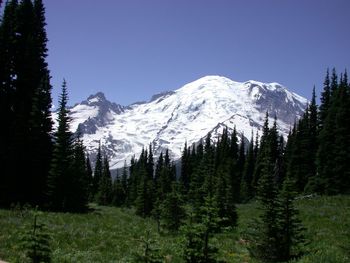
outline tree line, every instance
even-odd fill
[[[234,129],[231,133],[226,127],[214,144],[210,134],[190,147],[185,142],[179,172],[167,149],[155,159],[152,145],[142,150],[138,159],[132,158],[129,166],[125,163],[121,173],[112,181],[108,159],[99,146],[93,170],[78,131],[73,134],[69,128],[70,123],[67,86],[63,81],[58,110],[57,129],[52,129],[50,73],[46,61],[47,56],[44,8],[41,0],[13,0],[6,3],[0,26],[0,120],[2,124],[0,155],[2,169],[0,180],[0,205],[8,207],[12,204],[28,204],[53,211],[74,212],[86,212],[90,201],[103,205],[132,207],[136,214],[143,217],[152,217],[157,221],[159,231],[177,232],[182,228],[186,239],[185,262],[215,262],[216,248],[212,246],[210,240],[215,233],[236,227],[238,217],[235,205],[255,199],[259,201],[261,212],[246,235],[251,255],[267,261],[278,262],[298,256],[302,252],[299,246],[304,242],[303,229],[293,202],[297,194],[314,193],[331,195],[349,193],[350,152],[350,89],[346,70],[339,77],[333,69],[331,74],[327,71],[318,107],[315,92],[301,119],[296,121],[289,134],[287,142],[277,131],[277,118],[270,124],[271,118],[266,114],[261,136],[252,134],[250,141]]]

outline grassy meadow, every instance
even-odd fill
[[[149,230],[154,241],[153,247],[158,248],[165,262],[183,262],[181,254],[183,242],[181,234],[176,235],[162,232],[158,235],[156,222],[152,219],[143,219],[134,215],[133,211],[129,209],[93,206],[92,212],[85,214],[53,213],[41,212],[37,220],[46,225],[51,236],[52,261],[57,263],[70,262],[137,262],[134,255],[142,252],[142,244],[140,240]],[[305,233],[308,243],[305,247],[305,256],[292,262],[305,263],[345,263],[350,262],[350,196],[342,196],[326,197],[318,196],[310,198],[297,200],[297,206],[300,210],[300,218],[307,229]],[[25,262],[19,239],[24,229],[30,227],[33,221],[33,214],[31,210],[0,210],[0,259],[10,262]],[[249,220],[255,217],[258,213],[256,202],[252,202],[248,204],[238,205],[239,221],[239,228],[215,235],[211,242],[219,248],[220,259],[226,262],[257,262],[250,258],[244,241],[241,237],[248,225]]]

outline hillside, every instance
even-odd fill
[[[132,210],[107,207],[94,207],[95,211],[85,215],[60,213],[44,213],[39,217],[39,221],[43,222],[49,227],[52,238],[53,262],[134,262],[133,255],[141,250],[140,236],[145,235],[147,229],[151,230],[152,238],[157,241],[157,246],[164,257],[165,262],[183,262],[181,258],[181,249],[182,239],[181,235],[157,234],[156,223],[150,219],[143,219],[134,215]],[[302,199],[297,201],[297,205],[300,210],[302,221],[307,229],[306,234],[309,243],[305,248],[306,254],[300,259],[292,262],[305,263],[345,263],[350,261],[350,196],[315,197]],[[20,211],[16,209],[12,210],[0,210],[0,259],[6,260],[10,262],[23,262],[22,251],[19,245],[19,234],[24,226],[32,222],[31,212],[27,210]],[[239,226],[236,230],[216,235],[213,241],[218,246],[221,257],[225,262],[257,262],[250,259],[241,236],[247,227],[247,223],[256,216],[257,212],[255,202],[238,206],[239,220]]]

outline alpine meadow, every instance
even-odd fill
[[[332,53],[329,42],[339,46],[333,57],[316,55],[318,59],[310,60],[324,67],[321,73],[306,65],[317,49],[305,43],[319,34],[297,26],[294,20],[286,27],[290,17],[276,21],[262,11],[258,13],[259,1],[252,1],[251,5],[234,1],[149,1],[146,6],[143,1],[69,1],[68,10],[65,1],[33,0],[9,0],[0,2],[0,167],[0,262],[39,262],[224,263],[292,262],[297,263],[350,263],[350,84],[346,67],[350,65],[342,43],[347,43],[346,28],[339,27],[341,18],[332,21],[344,38],[337,38],[337,29],[327,35],[327,52]],[[264,34],[280,32],[282,43],[286,28],[297,32],[305,45],[291,38],[291,46],[266,47],[269,38],[239,38],[252,30],[259,37],[260,23],[268,26]],[[310,86],[301,96],[301,89],[268,81],[271,68],[288,72],[280,76],[272,70],[274,77],[280,81],[317,76],[322,78],[311,80],[321,86]],[[292,5],[292,11],[304,12],[302,20],[310,22],[308,4],[272,3],[268,0],[265,7],[278,17]],[[246,65],[238,57],[232,59],[229,54],[234,49],[250,54],[272,52],[271,60],[257,58]],[[143,84],[143,92],[152,98],[130,104],[113,102],[115,96],[134,95],[135,100],[143,96],[132,88]],[[289,74],[296,65],[291,62],[298,53],[299,47],[308,55],[298,57],[302,75]],[[86,82],[101,81],[100,88],[107,84],[121,87],[101,91],[91,90]],[[331,3],[314,2],[316,14],[328,15]],[[176,88],[161,91],[144,87],[162,85],[163,78]],[[332,10],[350,10],[350,6],[342,0],[336,0]],[[236,81],[243,76],[238,72],[246,72],[265,80]],[[237,69],[237,77],[226,77],[226,67]],[[70,93],[74,99],[78,96],[81,102],[69,104]],[[250,22],[239,12],[252,12]],[[183,78],[187,84],[179,86],[174,78]],[[192,66],[195,73],[190,82],[187,74]],[[245,23],[238,30],[236,23],[244,18]],[[279,54],[286,60],[278,64]],[[53,86],[60,77],[61,86]],[[114,84],[115,78],[121,78],[119,84]],[[60,76],[62,70],[68,79]],[[163,64],[164,50],[167,54]]]

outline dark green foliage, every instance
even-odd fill
[[[119,207],[125,204],[126,194],[125,189],[124,189],[120,178],[119,175],[117,175],[113,183],[112,198],[112,204]]]
[[[45,61],[47,54],[46,44],[47,40],[45,28],[45,12],[42,1],[37,0],[33,2],[29,0],[17,1],[13,0],[6,3],[3,19],[0,25],[0,107],[1,112],[0,119],[3,127],[0,134],[2,145],[0,153],[0,162],[4,165],[1,179],[0,204],[8,205],[13,202],[28,203],[42,206],[46,200],[44,193],[50,164],[52,145],[50,134],[52,130],[52,124],[50,116],[51,100],[51,90],[49,72]]]
[[[316,162],[317,142],[318,126],[317,109],[315,92],[314,89],[311,104],[307,108],[303,116],[299,121],[297,125],[293,130],[290,136],[290,140],[287,145],[287,149],[288,155],[286,159],[287,165],[287,175],[295,180],[296,186],[296,190],[299,192],[303,192],[305,188],[310,188],[309,179],[316,175]]]
[[[244,166],[241,184],[240,191],[240,199],[243,203],[251,199],[253,194],[252,184],[255,165],[254,145],[253,132],[251,138],[249,145],[248,150],[246,157],[246,160]]]
[[[300,221],[297,217],[298,213],[293,203],[295,196],[295,192],[293,188],[295,185],[288,177],[283,184],[282,191],[278,193],[277,185],[271,172],[268,172],[265,168],[259,181],[258,194],[258,199],[260,204],[261,214],[258,219],[255,219],[251,225],[249,231],[245,234],[249,242],[248,250],[252,256],[266,262],[276,262],[287,261],[300,255],[302,246],[304,245],[303,228]]]
[[[236,203],[235,196],[234,192],[232,188],[230,174],[232,175],[230,164],[227,162],[220,165],[217,171],[217,180],[216,184],[215,197],[216,203],[218,210],[218,215],[220,219],[220,226],[225,227],[235,227],[237,224],[237,215],[235,203]]]
[[[126,163],[124,163],[123,171],[121,176],[119,176],[118,174],[113,183],[112,203],[116,206],[121,206],[126,205],[128,193],[128,185],[127,181],[128,179],[128,175],[127,170]]]
[[[83,212],[87,210],[89,180],[86,168],[85,149],[79,136],[74,140],[73,135],[69,129],[70,119],[68,115],[67,104],[68,97],[66,83],[64,80],[62,87],[62,92],[59,103],[58,122],[58,128],[54,135],[55,142],[54,145],[50,171],[47,183],[48,209],[58,211],[79,212]]]
[[[53,151],[53,156],[51,162],[51,167],[48,179],[48,192],[49,208],[53,210],[64,211],[68,209],[69,204],[67,204],[67,192],[66,186],[69,186],[70,180],[72,177],[71,170],[71,166],[73,158],[73,143],[72,134],[69,130],[69,125],[70,119],[68,115],[67,104],[68,97],[66,83],[64,80],[62,87],[62,92],[60,97],[58,117],[58,127],[55,133],[55,141]],[[72,192],[70,188],[68,192]]]
[[[187,146],[187,142],[186,142],[182,153],[181,160],[181,174],[179,179],[182,185],[183,185],[184,193],[187,194],[189,190],[190,184],[190,152]]]
[[[156,240],[152,239],[150,235],[150,231],[148,230],[145,237],[141,237],[138,241],[141,243],[142,247],[142,253],[138,253],[135,257],[135,262],[146,263],[162,263],[163,261],[158,248],[157,249],[157,244]]]
[[[210,239],[214,233],[218,231],[220,220],[218,216],[218,210],[216,206],[214,198],[210,197],[206,197],[203,205],[200,210],[200,221],[194,223],[194,219],[198,217],[196,215],[195,218],[190,217],[190,223],[184,227],[184,242],[183,257],[185,262],[194,263],[198,262],[201,263],[211,263],[218,262],[217,257],[218,249],[209,243]]]
[[[259,201],[262,213],[257,221],[256,219],[250,227],[250,231],[246,233],[249,243],[248,250],[253,257],[269,262],[278,262],[279,244],[278,207],[277,192],[277,188],[275,184],[273,174],[265,164],[261,172],[261,178],[259,179],[257,197]],[[264,160],[267,164],[270,161],[267,155]]]
[[[25,231],[21,236],[21,246],[26,257],[30,262],[35,263],[46,263],[51,262],[51,255],[50,240],[51,238],[48,232],[46,225],[42,223],[38,223],[38,214],[35,212],[33,224],[27,229]]]
[[[316,160],[317,170],[317,174],[311,178],[308,189],[309,191],[328,194],[348,193],[350,190],[349,178],[350,174],[350,146],[350,138],[349,134],[350,126],[350,112],[349,107],[350,103],[349,86],[346,72],[341,76],[339,84],[334,68],[333,70],[331,79],[329,104],[325,112],[323,103],[319,108],[323,109],[325,117],[320,130],[318,139],[319,143]]]
[[[165,199],[162,203],[161,208],[160,215],[162,226],[171,231],[178,231],[184,220],[186,216],[186,212],[184,206],[184,201],[180,189],[180,185],[177,183],[172,183],[172,188],[171,192],[166,195]]]
[[[98,146],[97,153],[95,163],[93,180],[92,187],[92,191],[94,198],[97,195],[100,181],[102,177],[103,170],[102,157],[101,149],[101,145],[99,142],[99,148]]]
[[[112,202],[113,195],[111,172],[110,174],[109,163],[107,156],[104,156],[102,166],[102,174],[98,184],[98,190],[96,196],[96,200],[98,204],[103,205],[110,205]]]
[[[93,175],[91,165],[90,159],[88,154],[87,153],[86,160],[86,173],[88,185],[88,197],[89,201],[92,201],[94,197],[93,192]]]
[[[305,229],[302,224],[299,218],[298,219],[299,211],[295,207],[294,203],[296,192],[294,189],[295,184],[288,178],[284,181],[282,189],[278,196],[280,209],[279,214],[279,247],[278,251],[279,257],[279,261],[288,261],[293,258],[299,257],[303,252],[303,248],[305,244],[305,239],[304,235]]]
[[[69,207],[69,211],[79,212],[83,212],[87,211],[87,207],[89,196],[89,183],[90,179],[88,173],[86,165],[85,150],[82,140],[78,136],[75,140],[73,147],[73,157],[71,169],[70,174],[71,172],[71,178],[65,184],[66,189],[70,189],[70,193],[67,196],[67,206]]]
[[[137,197],[135,201],[136,214],[143,217],[147,217],[151,215],[153,209],[154,203],[153,204],[154,192],[153,181],[148,178],[147,174],[146,169],[141,169],[139,172],[140,180],[138,185],[137,192]]]

